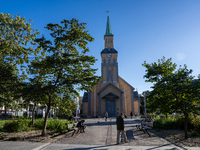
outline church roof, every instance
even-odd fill
[[[103,49],[101,53],[118,53],[117,50],[116,50],[113,48],[106,48],[104,49]]]
[[[111,28],[109,19],[109,15],[108,13],[107,20],[106,32],[105,36],[113,36],[112,31],[111,33]]]
[[[136,89],[132,86],[126,81],[121,77],[119,75],[119,78],[127,84],[134,90]]]

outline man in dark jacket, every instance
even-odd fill
[[[117,127],[117,144],[119,144],[120,133],[122,132],[122,135],[123,133],[125,143],[128,143],[129,141],[127,139],[124,128],[124,120],[123,119],[124,115],[125,114],[121,113],[121,116],[117,117],[116,121]]]
[[[86,125],[84,125],[85,120],[82,120],[78,122],[77,127],[81,128],[80,129],[80,132],[86,132],[84,130],[86,127]]]

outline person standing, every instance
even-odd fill
[[[105,121],[107,121],[108,116],[108,112],[106,112],[105,115]]]
[[[130,117],[131,115],[131,120],[133,115],[133,114],[131,110]]]
[[[118,116],[116,120],[117,128],[117,144],[119,144],[120,133],[122,132],[122,135],[123,133],[125,143],[126,143],[130,142],[127,140],[126,134],[124,128],[124,122],[123,117],[124,119],[124,113],[121,113],[121,116]]]

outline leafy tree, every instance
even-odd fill
[[[200,108],[198,105],[200,104],[200,80],[198,79],[194,80],[194,78],[191,74],[192,70],[187,69],[186,64],[182,69],[181,67],[175,71],[176,67],[176,65],[171,63],[171,59],[165,60],[163,57],[162,62],[160,60],[157,65],[157,63],[150,64],[146,64],[146,62],[142,65],[147,68],[145,77],[148,79],[147,82],[152,81],[150,82],[154,82],[153,89],[148,97],[148,108],[152,109],[153,111],[158,110],[162,113],[167,113],[178,112],[184,115],[185,118],[184,123],[185,138],[188,138],[188,134],[187,123],[188,117],[191,112],[197,115]],[[156,70],[152,71],[153,69],[157,67],[158,66],[162,66],[158,71],[156,75]],[[165,72],[161,69],[169,71],[168,73],[163,73]]]
[[[11,107],[15,102],[15,94],[18,86],[17,84],[21,82],[26,77],[26,73],[27,69],[25,64],[29,62],[29,55],[33,54],[37,54],[39,51],[39,49],[33,49],[32,47],[28,47],[28,43],[30,45],[34,45],[38,44],[34,42],[35,37],[39,34],[39,32],[32,30],[31,24],[27,22],[27,20],[23,17],[17,16],[13,16],[9,14],[5,14],[1,13],[0,16],[0,70],[1,68],[0,77],[0,104],[5,106],[6,107]],[[19,75],[19,70],[21,70],[23,75]]]
[[[43,99],[42,99],[44,96],[44,94],[39,91],[41,86],[41,84],[36,83],[38,82],[34,83],[28,82],[30,83],[25,83],[24,82],[23,87],[19,92],[21,93],[19,94],[21,98],[22,96],[24,101],[23,102],[24,105],[29,106],[29,105],[32,101],[33,104],[32,117],[32,126],[34,126],[35,114],[36,105],[40,104]]]
[[[61,24],[49,24],[45,27],[51,32],[50,34],[53,40],[48,40],[44,37],[37,39],[36,42],[38,42],[39,46],[43,50],[42,54],[47,53],[46,57],[41,59],[32,61],[30,68],[30,72],[36,76],[32,79],[33,83],[38,81],[41,86],[39,91],[45,95],[42,102],[44,104],[47,106],[47,112],[45,115],[44,125],[43,128],[42,135],[45,135],[46,131],[46,126],[49,112],[51,108],[57,108],[68,111],[72,108],[77,106],[73,102],[72,104],[71,96],[75,97],[79,95],[77,90],[92,90],[92,87],[97,84],[100,77],[94,75],[97,69],[92,69],[90,66],[94,64],[96,60],[93,56],[86,55],[87,51],[88,53],[90,48],[86,47],[89,42],[93,41],[93,37],[88,34],[88,31],[85,31],[86,27],[86,23],[79,23],[79,21],[75,19],[70,20],[65,20],[61,21]]]

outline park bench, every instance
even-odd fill
[[[76,133],[77,134],[80,130],[80,128],[75,126],[77,126],[77,123],[70,123],[72,124],[67,124],[67,130],[69,131],[73,131],[72,136]]]
[[[153,121],[152,123],[153,119],[149,118],[146,119],[141,119],[141,124],[136,125],[136,128],[144,132],[145,133],[147,133],[151,138],[151,134],[147,131],[149,130],[152,130],[153,128]]]

